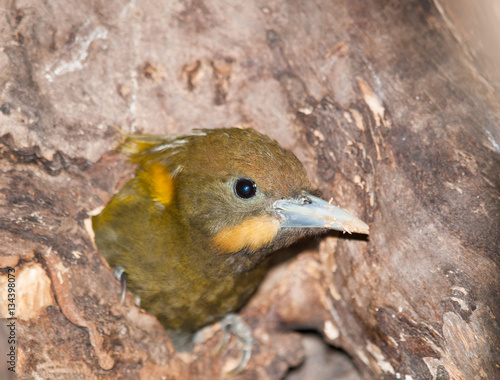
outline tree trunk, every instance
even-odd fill
[[[370,237],[330,234],[318,243],[293,247],[294,258],[275,266],[258,293],[240,314],[252,327],[256,343],[251,361],[239,379],[278,379],[312,353],[301,346],[301,335],[292,329],[319,331],[325,341],[348,352],[363,379],[492,379],[499,374],[500,343],[498,290],[500,239],[500,31],[500,17],[495,0],[476,2],[443,0],[373,1],[233,1],[201,0],[168,2],[76,1],[15,2],[3,0],[0,10],[0,242],[0,315],[5,322],[0,329],[1,372],[14,368],[19,378],[155,379],[217,378],[239,358],[236,341],[220,355],[211,354],[221,336],[215,325],[191,353],[177,354],[157,319],[135,306],[131,296],[120,305],[120,285],[93,244],[89,214],[98,211],[133,173],[134,168],[112,150],[118,135],[116,126],[126,131],[162,134],[246,124],[272,137],[297,154],[324,195],[370,224]],[[341,377],[334,367],[324,378]]]

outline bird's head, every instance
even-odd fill
[[[359,219],[321,199],[316,196],[302,164],[292,152],[283,148],[275,141],[251,129],[228,129],[200,130],[189,135],[179,136],[153,136],[131,135],[121,147],[140,167],[138,174],[160,210],[167,209],[176,214],[190,229],[206,239],[215,252],[222,254],[243,254],[258,257],[290,244],[305,235],[318,233],[329,229],[368,234],[368,226]]]

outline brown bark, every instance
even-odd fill
[[[298,256],[275,269],[241,315],[253,329],[256,342],[250,366],[238,378],[277,379],[302,361],[304,353],[296,328],[318,330],[327,342],[348,351],[364,378],[461,379],[495,378],[499,371],[498,282],[500,242],[500,90],[498,19],[493,0],[472,7],[471,2],[437,1],[289,1],[221,2],[216,0],[167,2],[68,1],[64,4],[51,0],[44,2],[3,1],[0,10],[0,154],[0,293],[1,317],[7,317],[8,268],[16,269],[16,370],[19,378],[217,378],[239,355],[234,341],[222,355],[211,355],[220,336],[215,326],[191,354],[177,354],[156,319],[135,306],[131,297],[120,306],[120,285],[93,246],[88,213],[104,205],[134,169],[112,150],[117,134],[115,127],[148,133],[175,133],[198,129],[248,124],[278,140],[301,158],[315,184],[329,197],[370,224],[370,239],[331,234],[314,247],[292,249]],[[0,330],[0,350],[8,350],[8,329]]]

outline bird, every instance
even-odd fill
[[[236,312],[244,306],[260,284],[267,271],[272,253],[308,236],[323,234],[329,230],[368,234],[369,226],[346,211],[320,198],[319,193],[311,184],[302,163],[291,151],[280,146],[278,142],[251,128],[199,129],[183,135],[160,135],[128,134],[118,148],[137,168],[135,174],[92,221],[97,248],[111,266],[125,274],[126,288],[139,298],[141,307],[157,317],[179,347],[185,346],[185,337]]]

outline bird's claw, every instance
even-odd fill
[[[121,288],[120,305],[123,305],[125,301],[126,294],[127,288],[127,275],[123,266],[119,265],[117,266],[113,266],[112,268],[114,276],[119,280],[121,284]]]
[[[221,327],[223,334],[219,342],[213,352],[214,355],[219,354],[228,343],[231,336],[232,335],[236,336],[242,352],[241,358],[238,364],[232,369],[225,373],[225,376],[230,377],[238,374],[245,369],[251,357],[253,344],[253,337],[252,332],[248,325],[236,314],[229,314],[220,321]]]

